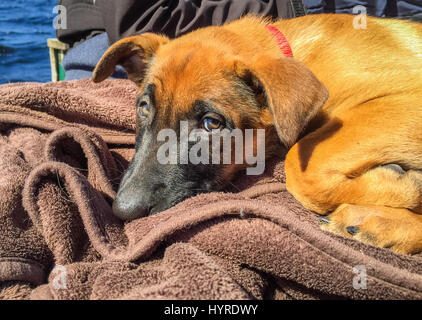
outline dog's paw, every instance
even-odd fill
[[[412,254],[422,252],[422,216],[405,209],[394,208],[375,206],[362,206],[345,204],[340,206],[334,212],[327,216],[322,216],[318,217],[322,229],[357,240],[370,245],[385,248],[389,248],[397,253],[408,254]]]

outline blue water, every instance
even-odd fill
[[[55,31],[52,23],[55,16],[53,12],[53,7],[57,5],[57,0],[0,0],[0,84],[4,83],[29,81],[42,82],[46,82],[51,80],[49,53],[46,42],[47,38],[55,37]]]

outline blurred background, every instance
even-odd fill
[[[6,83],[27,81],[46,82],[51,80],[49,53],[46,43],[46,38],[55,38],[55,31],[52,24],[56,14],[53,13],[53,7],[57,5],[57,0],[0,0],[0,84]]]

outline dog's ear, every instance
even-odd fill
[[[128,37],[117,42],[109,48],[98,63],[92,75],[92,81],[97,83],[103,81],[114,73],[116,65],[121,64],[128,73],[128,78],[138,84],[140,84],[144,78],[146,66],[155,53],[159,46],[168,42],[169,38],[161,35],[150,33],[146,33],[141,35]]]
[[[239,77],[256,92],[264,94],[266,103],[272,115],[277,132],[279,137],[286,147],[291,147],[296,141],[302,131],[308,123],[316,114],[327,100],[328,96],[328,90],[304,64],[292,58],[264,55],[259,57],[251,63],[246,63],[239,61],[235,61],[235,71]]]

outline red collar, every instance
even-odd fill
[[[292,50],[284,34],[275,27],[271,25],[266,25],[266,27],[272,35],[276,40],[281,50],[284,54],[285,56],[289,57],[293,57]]]

